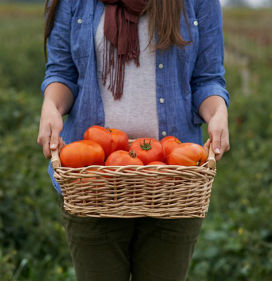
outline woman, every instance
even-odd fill
[[[45,37],[48,41],[47,47],[48,59],[45,78],[42,84],[43,101],[38,142],[42,146],[45,157],[50,159],[50,151],[62,145],[62,139],[66,143],[81,139],[85,130],[93,124],[125,130],[130,138],[149,137],[160,139],[167,135],[175,136],[184,142],[202,143],[201,124],[207,121],[209,137],[206,146],[211,144],[216,154],[216,160],[220,160],[229,147],[227,107],[229,103],[229,95],[225,88],[223,60],[223,44],[221,11],[219,0],[99,0],[85,1],[53,0],[46,4],[47,18]],[[131,280],[182,280],[186,278],[194,247],[202,224],[202,219],[186,219],[166,220],[150,218],[132,219],[117,219],[81,218],[70,215],[63,211],[68,242],[78,280],[128,280],[131,274]],[[60,193],[60,189],[53,176],[52,168],[49,164],[49,172],[55,187]],[[63,128],[62,117],[69,114]]]

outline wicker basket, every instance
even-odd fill
[[[68,213],[82,217],[102,217],[125,218],[145,217],[168,218],[204,218],[208,210],[209,203],[212,185],[216,172],[214,154],[210,148],[208,160],[204,165],[200,166],[155,165],[143,166],[92,166],[81,168],[73,168],[61,167],[59,158],[58,151],[52,151],[52,165],[55,171],[54,175],[61,188],[64,200],[64,208]]]

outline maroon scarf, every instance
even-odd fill
[[[109,84],[108,88],[112,93],[115,100],[121,98],[123,91],[125,68],[125,63],[131,60],[135,62],[136,66],[139,66],[139,55],[140,51],[138,33],[138,21],[141,14],[147,3],[147,0],[100,0],[106,5],[105,14],[104,29],[105,47],[103,55],[103,63],[102,78],[104,85],[106,85],[106,81],[109,75]]]

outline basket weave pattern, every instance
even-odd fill
[[[64,199],[64,207],[66,211],[74,215],[85,217],[111,217],[122,218],[145,217],[147,216],[161,218],[194,218],[192,217],[204,218],[208,210],[209,203],[212,185],[216,172],[215,168],[208,168],[208,162],[201,166],[190,166],[190,167],[171,165],[165,166],[158,165],[144,166],[93,166],[82,168],[77,168],[55,167],[55,177],[60,185]]]

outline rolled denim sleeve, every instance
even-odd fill
[[[221,96],[225,101],[227,106],[229,106],[229,94],[225,87],[225,80],[224,76],[225,72],[224,65],[224,44],[222,26],[222,13],[219,0],[198,0],[197,14],[199,33],[199,47],[196,62],[192,76],[191,83],[193,99],[193,104],[194,122],[200,124],[204,122],[202,118],[198,114],[201,103],[210,96]]]
[[[54,26],[49,36],[47,45],[48,61],[46,67],[45,77],[42,83],[41,88],[42,95],[44,95],[45,90],[50,83],[57,82],[67,85],[66,86],[70,89],[76,99],[78,92],[77,80],[78,78],[78,72],[71,56],[70,39],[71,19],[72,15],[71,8],[71,1],[67,0],[60,0],[57,10],[55,18]]]

